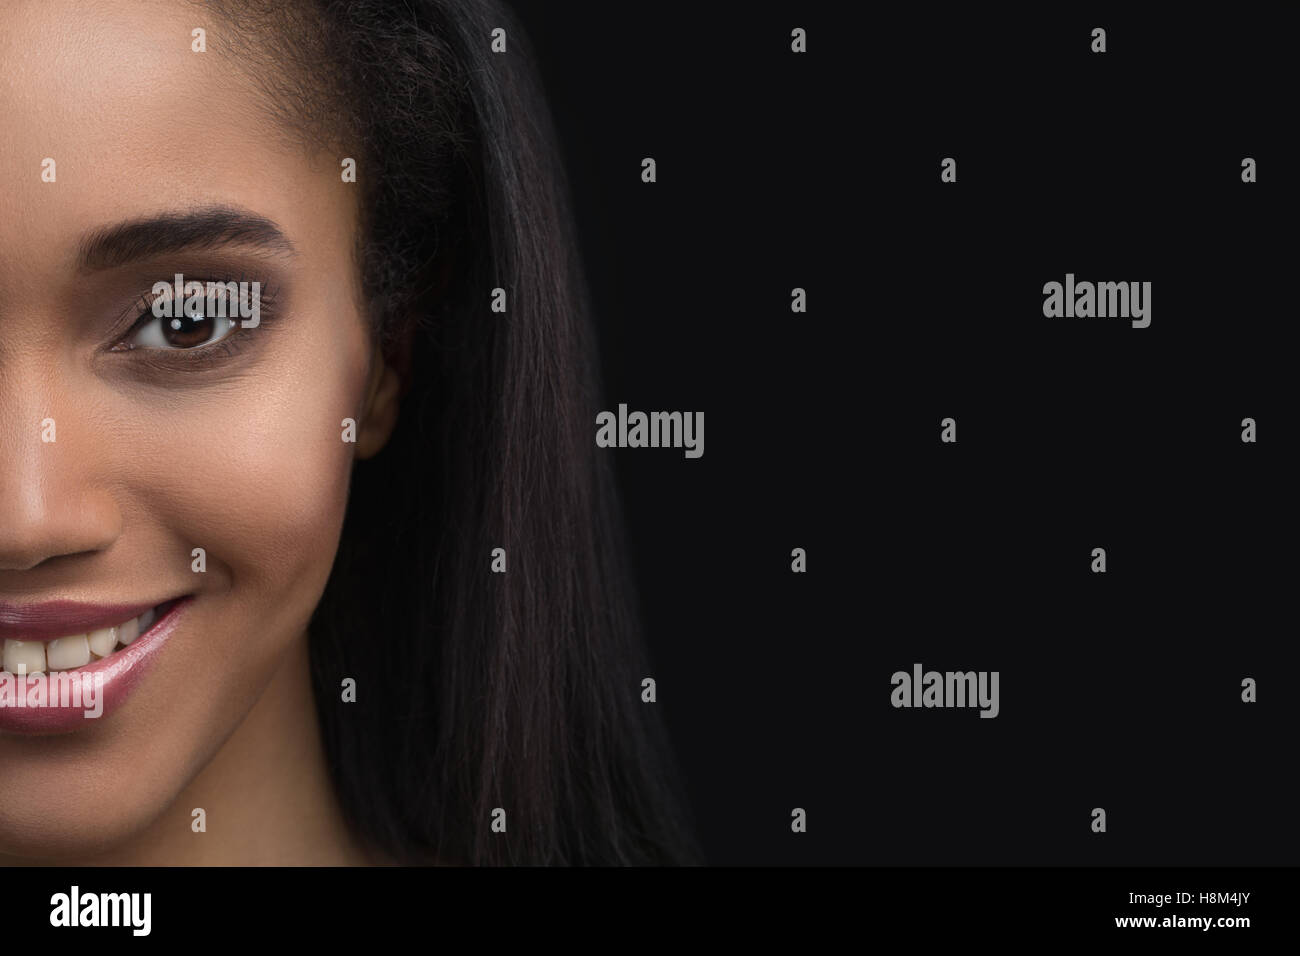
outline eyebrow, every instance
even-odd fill
[[[79,243],[78,260],[82,272],[111,269],[140,259],[188,251],[234,246],[244,247],[280,257],[296,256],[295,246],[273,221],[244,209],[228,206],[211,206],[188,211],[169,213],[129,220],[96,229],[86,234]]]

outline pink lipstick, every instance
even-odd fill
[[[0,604],[0,635],[4,649],[4,670],[0,672],[0,733],[39,734],[69,733],[103,719],[122,705],[177,629],[194,598],[187,596],[158,603],[99,605],[62,601],[23,606]]]

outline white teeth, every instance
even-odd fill
[[[86,634],[78,634],[45,641],[5,639],[3,649],[3,669],[12,674],[72,670],[111,655],[121,646],[128,646],[156,623],[157,615],[155,609],[150,609],[139,616],[114,627],[97,629]]]
[[[150,609],[142,614],[138,619],[138,634],[144,634],[154,623],[156,617],[154,609]]]
[[[83,634],[49,641],[46,651],[47,664],[50,670],[68,670],[88,664],[90,660],[90,651],[87,636]]]
[[[28,674],[43,673],[46,669],[46,655],[44,643],[39,641],[22,641],[5,639],[3,657],[4,669],[13,674]]]
[[[123,646],[127,646],[133,642],[139,635],[139,618],[128,621],[118,627],[118,640]]]
[[[89,632],[88,639],[89,648],[92,654],[99,658],[105,657],[112,653],[118,642],[118,627],[110,627]]]

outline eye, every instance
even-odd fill
[[[225,318],[220,314],[223,310],[229,316],[230,310],[217,309],[217,315],[209,316],[203,310],[208,307],[206,300],[204,305],[192,310],[176,310],[183,314],[169,315],[167,309],[159,307],[163,315],[156,315],[152,307],[140,315],[140,323],[126,342],[128,348],[150,348],[168,350],[194,349],[213,344],[229,336],[235,329],[238,319]]]

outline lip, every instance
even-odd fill
[[[191,594],[174,601],[146,633],[112,655],[72,671],[60,672],[68,688],[67,704],[63,705],[57,683],[49,681],[51,674],[21,676],[0,674],[0,733],[39,735],[69,733],[98,723],[122,706],[180,625],[193,599]],[[61,609],[74,608],[76,614],[102,611],[106,606],[57,602],[36,607],[42,610],[56,607]],[[97,709],[87,705],[86,696],[78,696],[84,681],[84,688],[102,704],[102,712],[95,718],[85,713]],[[60,698],[52,703],[47,699],[43,704],[29,703],[41,679],[45,685],[45,696]],[[131,619],[133,607],[126,605],[107,608],[114,614],[125,611],[127,615],[110,622],[117,623]],[[58,621],[59,626],[70,620],[77,624],[99,618],[84,617],[66,617]],[[142,605],[135,616],[159,605]],[[65,636],[67,630],[52,637]]]
[[[117,625],[136,617],[164,602],[154,604],[114,605],[95,604],[70,601],[57,601],[34,605],[16,605],[0,602],[0,639],[44,641]]]

